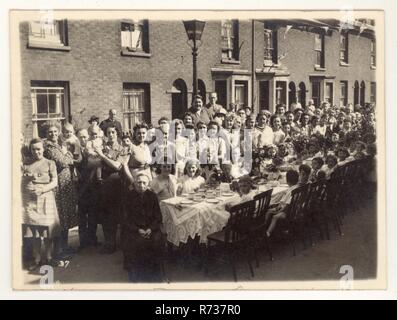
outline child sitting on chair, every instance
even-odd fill
[[[241,177],[238,181],[238,190],[237,190],[239,194],[231,198],[229,202],[225,205],[225,209],[228,210],[232,207],[238,204],[253,200],[254,197],[256,193],[254,191],[252,187],[253,187],[253,182],[251,177],[247,175]]]
[[[324,163],[323,159],[320,157],[316,157],[312,159],[311,164],[312,170],[309,178],[309,182],[313,183],[318,181],[319,172],[323,172],[325,174],[321,169],[323,167]]]
[[[102,163],[101,159],[95,151],[99,149],[103,150],[103,144],[104,146],[103,139],[101,136],[101,130],[98,125],[90,128],[89,132],[90,136],[90,140],[88,141],[86,146],[87,158],[87,166],[90,171],[90,180],[95,176],[98,182],[102,180]]]
[[[321,169],[321,170],[325,172],[326,178],[327,180],[331,178],[331,175],[335,169],[338,163],[338,160],[336,156],[332,154],[328,154],[325,159],[325,163]]]
[[[268,210],[266,214],[266,222],[271,218],[271,222],[268,228],[266,233],[267,237],[270,237],[277,224],[280,219],[284,219],[287,217],[285,212],[287,207],[291,202],[292,198],[292,191],[298,187],[299,177],[299,173],[295,170],[287,170],[286,177],[287,183],[289,187],[288,189],[282,197],[277,205],[273,208]]]

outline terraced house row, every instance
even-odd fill
[[[50,118],[73,122],[77,126],[85,126],[90,116],[94,114],[104,120],[110,107],[116,109],[125,130],[129,130],[138,120],[155,124],[160,117],[178,118],[190,107],[192,95],[192,53],[182,21],[138,20],[127,16],[121,20],[53,20],[27,21],[20,24],[20,35],[22,70],[22,99],[21,103],[24,133],[27,138],[42,134],[41,124]],[[356,20],[346,25],[338,20],[266,20],[262,20],[214,20],[206,21],[199,49],[198,62],[198,91],[207,101],[209,93],[217,91],[218,103],[226,107],[233,103],[252,107],[255,113],[262,108],[273,112],[276,104],[283,103],[289,107],[292,102],[300,102],[303,106],[311,98],[317,106],[324,100],[336,105],[361,104],[376,101],[376,43],[373,20]]]

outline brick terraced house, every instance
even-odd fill
[[[161,116],[180,118],[191,104],[192,88],[192,54],[182,21],[138,20],[127,16],[122,20],[72,20],[28,21],[20,24],[20,32],[22,71],[22,119],[25,138],[43,134],[42,123],[49,119],[69,120],[78,127],[88,125],[87,120],[94,114],[105,120],[109,108],[116,109],[125,131],[132,129],[135,122],[143,120],[155,124]],[[293,102],[299,102],[303,105],[311,98],[317,106],[322,100],[338,105],[345,105],[349,102],[362,104],[376,101],[376,46],[373,21],[357,20],[342,28],[339,20],[213,20],[206,21],[198,57],[198,91],[207,101],[209,92],[217,91],[218,103],[226,107],[231,103],[251,106],[255,113],[262,108],[273,112],[276,103],[284,103],[288,106]]]

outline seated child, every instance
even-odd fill
[[[287,183],[289,187],[288,189],[282,197],[277,205],[273,208],[268,210],[266,214],[266,221],[272,219],[266,233],[267,237],[270,237],[276,226],[278,222],[278,220],[286,218],[286,210],[287,206],[291,203],[292,197],[292,191],[298,187],[299,173],[295,170],[287,170],[286,177]]]
[[[205,179],[201,176],[201,172],[199,162],[197,159],[189,159],[186,163],[184,171],[184,175],[179,179],[178,183],[178,187],[177,194],[196,192],[202,187],[203,187],[205,183]]]
[[[299,167],[299,180],[298,185],[301,186],[305,185],[305,184],[309,183],[309,181],[310,175],[312,170],[311,167],[305,164],[301,164]]]
[[[322,172],[321,169],[323,167],[324,163],[323,159],[320,157],[317,157],[313,158],[311,163],[312,171],[310,175],[309,180],[310,183],[317,182],[318,180],[319,172]]]
[[[327,155],[327,156],[325,160],[325,164],[322,166],[321,171],[324,171],[326,176],[326,178],[328,181],[331,177],[331,175],[337,166],[338,160],[336,156],[332,154]]]
[[[253,182],[250,176],[246,175],[245,175],[238,180],[238,184],[237,192],[238,190],[238,195],[231,197],[225,207],[226,210],[230,210],[230,208],[236,205],[249,201],[253,200],[254,197],[256,193],[252,188],[253,186]]]
[[[355,159],[350,155],[350,154],[347,148],[343,147],[341,147],[337,150],[336,154],[338,158],[338,166],[342,166],[347,163]]]
[[[366,144],[362,141],[357,141],[354,143],[354,147],[351,155],[355,158],[353,159],[360,159],[364,158],[367,154],[366,149]]]
[[[91,171],[90,176],[91,180],[95,175],[97,180],[100,181],[102,180],[102,164],[101,159],[96,152],[97,149],[102,149],[104,144],[100,133],[102,130],[97,126],[93,126],[89,132],[90,134],[90,139],[87,143],[86,147],[87,157],[87,168]]]

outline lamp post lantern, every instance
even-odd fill
[[[204,29],[205,23],[204,21],[194,20],[187,21],[183,21],[184,26],[188,37],[188,41],[187,41],[189,45],[192,49],[193,63],[193,95],[192,104],[194,98],[197,94],[198,90],[197,65],[198,47],[201,46],[201,37]]]

